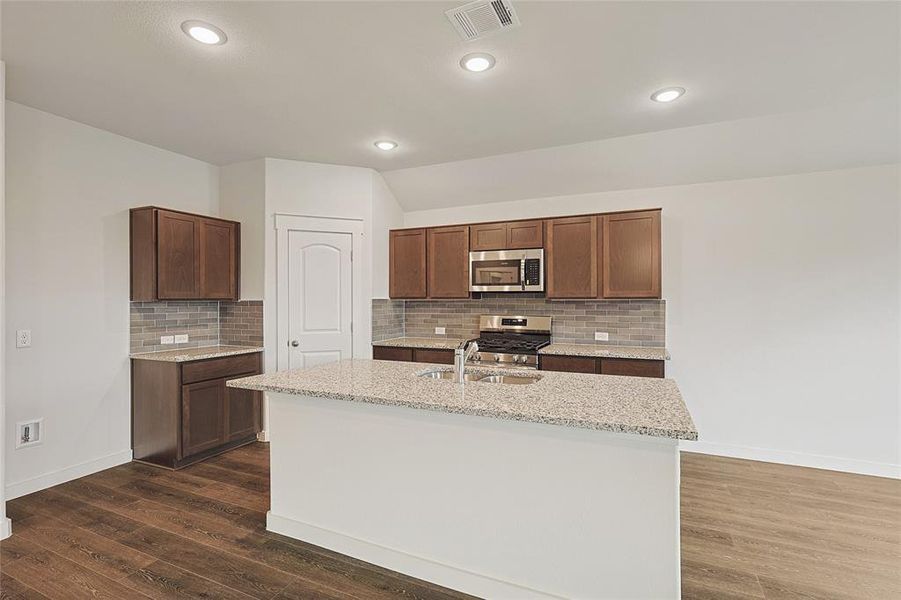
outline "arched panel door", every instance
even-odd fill
[[[301,231],[290,231],[288,244],[289,310],[289,368],[304,368],[352,357],[352,235],[348,233]]]

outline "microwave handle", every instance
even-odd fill
[[[526,286],[526,260],[524,257],[520,262],[520,277],[522,290],[524,291]]]

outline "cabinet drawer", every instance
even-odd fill
[[[184,384],[250,373],[258,373],[260,369],[260,353],[255,353],[184,363],[182,367],[182,383]]]
[[[413,361],[413,350],[410,348],[381,346],[373,346],[373,359],[378,360],[383,360],[402,361],[409,362]]]
[[[664,361],[657,360],[622,359],[612,358],[601,359],[601,373],[608,375],[617,375],[660,378],[664,377]]]
[[[598,374],[598,359],[587,357],[578,357],[546,355],[540,355],[540,370]]]
[[[454,364],[454,350],[428,349],[415,349],[413,353],[413,361],[421,363]]]

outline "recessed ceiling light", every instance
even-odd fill
[[[188,36],[201,43],[209,45],[219,45],[224,44],[227,40],[226,34],[219,28],[205,22],[193,20],[182,22],[181,28]]]
[[[375,141],[374,145],[379,149],[384,151],[388,151],[396,149],[398,147],[398,143],[393,141],[387,140]]]
[[[492,55],[485,53],[471,53],[462,57],[460,63],[461,67],[470,72],[482,72],[491,69],[495,64],[495,59]]]
[[[665,103],[671,102],[682,96],[686,90],[681,87],[669,87],[658,90],[651,95],[651,99],[656,102]]]

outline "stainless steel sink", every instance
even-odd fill
[[[531,384],[537,382],[540,378],[536,377],[513,375],[489,375],[479,379],[479,383],[491,383],[514,384]]]
[[[516,384],[530,384],[534,383],[540,379],[540,377],[513,375],[487,375],[483,373],[466,372],[464,375],[464,381],[470,382],[489,383]],[[417,376],[434,379],[454,380],[454,373],[452,370],[435,370],[421,373]]]
[[[435,379],[452,380],[454,379],[454,372],[450,370],[445,370],[441,371],[429,371],[419,374],[420,377],[423,377]],[[485,375],[478,373],[464,373],[464,381],[480,381]]]

